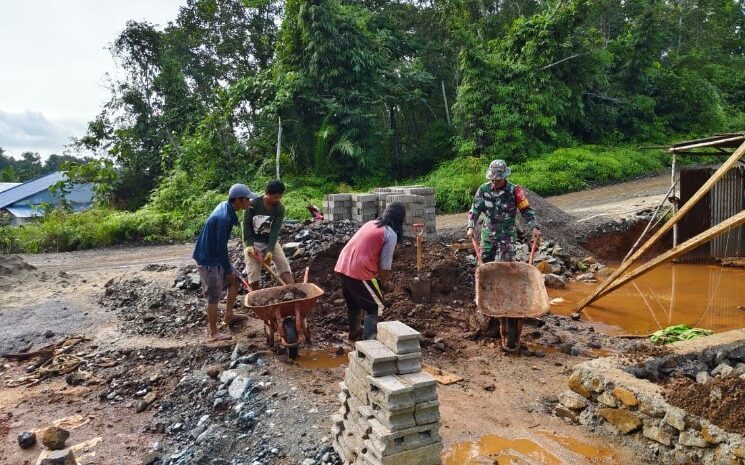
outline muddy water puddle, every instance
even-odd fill
[[[348,357],[346,351],[338,355],[335,351],[325,350],[303,350],[300,352],[300,356],[296,361],[299,366],[309,369],[333,369],[348,363]]]
[[[720,332],[745,327],[745,310],[737,307],[745,306],[745,269],[710,265],[668,264],[659,267],[616,290],[585,308],[583,318],[620,327],[622,333],[647,334],[668,326],[683,323]],[[552,312],[569,316],[574,310],[574,305],[594,290],[597,284],[571,282],[564,290],[548,290],[551,297],[565,299],[561,304],[551,306]]]
[[[603,447],[597,447],[572,438],[557,435],[547,431],[539,431],[537,441],[525,438],[510,439],[497,435],[486,435],[474,441],[468,441],[456,443],[446,448],[442,455],[444,465],[491,465],[497,463],[501,465],[557,465],[592,464],[614,464],[619,456],[614,450]]]

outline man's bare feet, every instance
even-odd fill
[[[219,333],[209,334],[208,342],[216,342],[232,340],[232,336],[230,335]]]

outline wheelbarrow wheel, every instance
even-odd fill
[[[285,338],[287,343],[295,346],[288,347],[288,354],[289,358],[294,359],[298,358],[299,354],[299,350],[296,344],[298,340],[297,332],[296,323],[294,318],[287,318],[283,320],[283,325],[285,333]]]
[[[501,332],[502,345],[503,349],[509,352],[515,352],[519,350],[520,346],[520,338],[522,326],[521,318],[500,318],[500,325],[505,325]]]

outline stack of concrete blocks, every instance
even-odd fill
[[[352,220],[353,205],[352,194],[328,194],[324,196],[323,204],[325,219],[330,221],[343,220]]]
[[[345,465],[441,465],[442,442],[439,433],[440,419],[435,380],[421,370],[420,334],[400,321],[378,323],[378,340],[358,341],[355,350],[349,354],[350,363],[346,371],[345,381],[340,383],[341,391],[339,398],[343,404],[338,413],[332,417],[334,424],[332,428],[333,446],[339,454]]]
[[[357,222],[362,223],[378,218],[378,195],[374,193],[371,194],[367,193],[365,194],[351,194],[352,206],[352,219]]]

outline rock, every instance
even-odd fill
[[[345,299],[341,298],[333,300],[333,305],[336,306],[340,306],[345,304]]]
[[[568,385],[571,390],[580,395],[586,398],[590,398],[592,394],[583,384],[581,376],[579,372],[574,372],[570,377],[568,381]]]
[[[616,398],[607,391],[606,391],[598,396],[597,401],[602,404],[608,407],[614,408],[618,407],[618,402],[617,404]]]
[[[19,446],[23,449],[27,449],[33,447],[36,443],[36,434],[32,432],[24,432],[18,435],[17,439]]]
[[[574,423],[578,423],[578,417],[577,412],[567,408],[560,405],[557,405],[554,410],[554,413],[557,417],[567,419]]]
[[[707,384],[711,381],[711,377],[707,371],[701,371],[697,373],[696,378],[696,382],[700,384]]]
[[[592,265],[596,263],[596,259],[590,255],[582,260],[582,263],[588,266]]]
[[[544,261],[542,261],[538,263],[537,262],[536,267],[541,273],[545,275],[550,273],[552,268],[551,265]]]
[[[672,433],[667,429],[663,427],[651,426],[644,426],[643,431],[643,436],[647,438],[669,447],[672,445]]]
[[[718,444],[724,441],[724,432],[720,429],[714,425],[707,422],[702,421],[701,434],[702,438],[709,444]]]
[[[734,372],[734,368],[726,363],[720,363],[713,371],[712,369],[711,375],[715,377],[726,377]]]
[[[236,360],[241,356],[245,354],[247,350],[244,344],[239,342],[235,344],[235,346],[232,353],[231,354],[230,360],[232,361]]]
[[[576,280],[586,282],[595,282],[597,281],[595,275],[596,274],[589,272],[591,273],[585,273],[580,275],[576,277]]]
[[[546,287],[556,289],[562,289],[566,287],[566,283],[565,279],[561,276],[556,274],[551,273],[551,274],[544,275],[544,282]]]
[[[709,396],[710,401],[714,402],[719,401],[722,399],[722,392],[721,388],[717,386],[711,389]]]
[[[205,371],[207,375],[214,379],[218,378],[218,377],[223,370],[222,366],[220,365],[212,365],[208,367]]]
[[[308,459],[303,460],[301,463],[301,465],[316,465],[316,461],[313,459],[308,458]]]
[[[44,337],[47,338],[51,338],[55,336],[55,333],[51,330],[46,330],[43,334]]]
[[[565,407],[572,410],[580,410],[584,409],[587,405],[587,399],[574,392],[570,391],[564,391],[559,396],[559,402]]]
[[[738,363],[735,367],[733,375],[740,376],[744,374],[745,374],[745,363]]]
[[[71,434],[66,430],[55,426],[51,426],[41,431],[40,435],[40,439],[43,445],[52,450],[60,450],[65,448],[65,443]]]
[[[69,448],[64,450],[55,450],[48,453],[39,461],[39,465],[78,465],[73,452]]]
[[[629,390],[622,387],[618,387],[613,390],[613,396],[619,400],[622,404],[628,407],[636,407],[638,404],[638,400],[635,394]]]
[[[639,429],[642,425],[641,420],[634,414],[626,410],[607,408],[599,408],[598,412],[607,422],[611,424],[623,434],[627,434]]]
[[[705,448],[709,447],[710,445],[697,431],[682,431],[679,437],[679,443],[684,446],[692,447]]]
[[[282,248],[286,256],[293,256],[298,249],[302,246],[302,243],[298,242],[289,242],[282,245]]]
[[[685,416],[686,416],[685,412],[682,409],[674,407],[669,407],[666,412],[663,422],[681,431],[685,430],[686,426]]]
[[[580,313],[576,312],[574,314],[573,312],[570,316],[572,320],[576,321],[580,320],[581,316]]]
[[[228,387],[228,392],[231,398],[235,400],[240,400],[251,386],[251,380],[244,376],[237,376],[231,383],[229,389]]]
[[[585,426],[594,427],[599,425],[603,421],[597,414],[597,410],[594,406],[590,405],[582,411],[579,416],[579,423]]]

